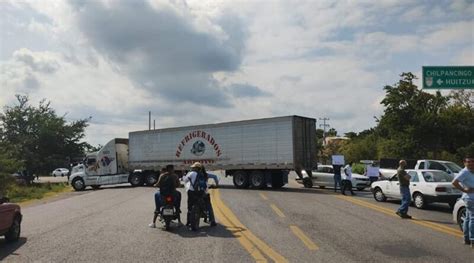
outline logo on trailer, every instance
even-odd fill
[[[180,158],[187,143],[194,141],[192,147],[190,151],[193,154],[197,156],[202,156],[206,149],[206,143],[210,144],[211,149],[213,149],[217,157],[220,157],[222,154],[221,146],[218,144],[212,135],[204,131],[198,130],[194,130],[196,131],[192,131],[185,136],[178,145],[175,155],[178,158]],[[199,139],[195,141],[194,139]]]
[[[204,154],[205,150],[205,143],[199,140],[193,144],[193,145],[190,151],[193,154],[197,156],[200,156]]]

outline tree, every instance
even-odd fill
[[[11,158],[21,163],[23,168],[33,173],[48,173],[56,167],[68,164],[68,158],[83,156],[85,148],[90,147],[90,145],[82,141],[85,135],[84,131],[88,124],[89,118],[67,123],[64,117],[57,116],[56,112],[51,107],[49,102],[42,100],[37,107],[30,105],[28,96],[16,95],[17,101],[17,105],[5,107],[4,113],[0,113],[0,146],[10,149]]]

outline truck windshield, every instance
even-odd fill
[[[454,163],[448,162],[446,163],[444,163],[451,171],[455,173],[459,173],[462,169],[461,167]]]
[[[428,172],[422,172],[422,174],[426,182],[451,182],[453,179],[453,177],[445,172],[441,171],[430,171]]]

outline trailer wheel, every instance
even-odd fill
[[[240,188],[248,188],[249,184],[249,179],[247,173],[244,171],[237,171],[237,172],[233,174],[233,182],[235,187]]]
[[[134,173],[130,176],[129,180],[131,185],[134,187],[143,185],[142,177],[140,173]]]
[[[145,178],[145,184],[148,186],[152,186],[157,183],[158,179],[158,176],[156,174],[152,173],[148,173]]]
[[[280,172],[276,173],[273,173],[272,176],[272,188],[274,189],[278,189],[282,188],[284,184],[283,179],[283,174]]]
[[[252,171],[250,175],[250,183],[253,188],[257,189],[261,189],[265,187],[265,177],[262,171],[256,170],[254,171]]]

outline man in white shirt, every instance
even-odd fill
[[[342,189],[341,191],[344,196],[347,188],[348,189],[349,189],[351,193],[351,195],[355,195],[355,194],[352,189],[352,166],[353,162],[350,162],[344,167],[344,171],[345,175],[346,176],[342,182]]]

